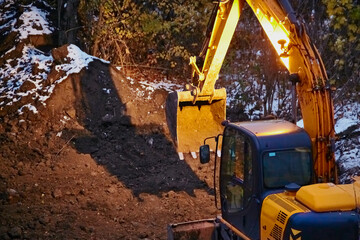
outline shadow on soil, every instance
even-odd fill
[[[129,117],[124,114],[126,108],[124,103],[118,94],[110,74],[108,65],[94,60],[81,78],[80,85],[73,83],[74,90],[79,100],[76,107],[78,117],[83,120],[83,124],[88,131],[75,133],[76,136],[73,142],[77,150],[82,153],[91,154],[92,158],[99,164],[104,165],[110,173],[114,175],[131,190],[137,196],[142,193],[160,194],[171,190],[178,191],[185,191],[189,194],[193,195],[193,190],[199,188],[203,188],[210,192],[210,190],[206,183],[200,180],[194,173],[185,161],[180,161],[172,143],[168,141],[164,135],[162,127],[153,125],[141,127],[141,129],[132,126]]]

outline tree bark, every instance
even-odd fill
[[[58,0],[58,26],[59,30],[58,45],[62,45],[70,43],[74,44],[78,44],[78,40],[77,36],[79,28],[80,28],[78,19],[78,15],[77,13],[79,4],[79,0]]]

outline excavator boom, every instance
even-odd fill
[[[192,82],[186,86],[186,91],[180,92],[176,92],[169,94],[167,101],[166,108],[168,125],[176,146],[178,152],[193,152],[198,151],[199,147],[203,144],[204,139],[220,134],[223,130],[222,121],[226,119],[226,93],[225,89],[215,89],[215,84],[218,79],[219,73],[238,21],[243,4],[243,1],[234,0],[236,1],[220,1],[215,8],[216,13],[210,38],[207,39],[206,54],[203,65],[200,70],[196,63],[196,57],[191,57],[190,61],[193,71]],[[215,149],[215,142],[209,142],[211,149]]]

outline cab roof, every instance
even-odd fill
[[[294,124],[284,120],[261,120],[257,121],[242,122],[232,123],[243,128],[257,136],[257,137],[273,135],[279,135],[293,133],[301,131],[302,129]]]
[[[258,145],[257,149],[259,152],[272,150],[277,149],[290,149],[300,147],[306,147],[311,148],[311,141],[309,136],[305,130],[291,123],[284,120],[259,120],[261,121],[243,122],[234,123],[228,124],[244,132]]]

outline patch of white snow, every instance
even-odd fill
[[[19,27],[14,29],[14,31],[19,33],[20,34],[19,38],[22,39],[26,39],[31,35],[36,35],[51,34],[54,30],[54,28],[50,26],[47,20],[47,16],[50,14],[34,6],[29,5],[31,6],[30,7],[26,7],[26,9],[20,17],[19,19],[22,23]],[[15,25],[14,23],[13,26]]]

